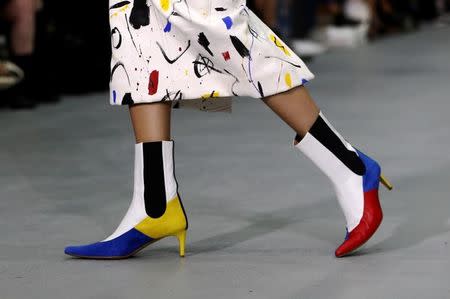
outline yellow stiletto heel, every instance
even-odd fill
[[[185,230],[182,231],[176,234],[176,236],[179,242],[179,251],[180,257],[184,257],[185,255],[185,251],[186,235],[187,231]]]
[[[381,174],[380,179],[381,183],[389,190],[393,190],[393,186],[389,181],[387,178],[382,175]]]

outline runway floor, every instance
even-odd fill
[[[428,28],[416,33],[387,39],[358,49],[328,53],[309,65],[317,77],[310,85],[311,91],[328,118],[353,144],[379,160],[396,187],[395,192],[380,191],[386,219],[376,236],[354,257],[335,259],[333,253],[344,237],[344,219],[327,179],[291,145],[294,133],[257,99],[236,99],[233,114],[218,114],[189,110],[174,110],[173,126],[176,154],[176,174],[190,222],[186,259],[178,258],[176,239],[165,239],[131,259],[123,261],[82,261],[63,256],[65,245],[87,243],[103,239],[115,229],[128,207],[132,190],[133,136],[126,109],[109,107],[106,93],[77,97],[66,97],[60,105],[39,107],[36,111],[22,112],[0,111],[0,299],[34,299],[215,298],[346,298],[450,298],[450,151],[450,57],[449,28]]]

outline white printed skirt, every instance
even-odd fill
[[[262,98],[283,92],[306,83],[314,77],[302,60],[266,25],[247,7],[245,0],[134,0],[128,1],[110,0],[110,19],[112,50],[110,92],[110,101],[112,105],[124,105],[170,101],[176,104],[182,104],[189,100],[196,100],[197,107],[203,110],[219,110],[225,107],[221,99],[239,96]]]

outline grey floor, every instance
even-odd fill
[[[211,114],[189,110],[175,111],[173,120],[176,145],[176,168],[181,194],[190,219],[187,258],[178,259],[175,239],[166,239],[127,261],[80,261],[63,256],[63,246],[100,240],[112,232],[127,209],[132,189],[133,138],[126,109],[108,107],[106,94],[66,98],[61,105],[41,107],[33,112],[0,111],[0,299],[127,298],[428,298],[450,298],[450,151],[450,57],[449,28],[429,28],[417,33],[388,39],[351,51],[334,51],[309,64],[318,77],[310,85],[311,91],[327,116],[352,143],[379,160],[396,187],[395,193],[381,192],[386,219],[376,236],[354,257],[335,259],[332,252],[344,237],[344,221],[327,179],[307,160],[291,147],[292,132],[256,99],[236,99],[234,114]]]

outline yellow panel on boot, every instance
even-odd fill
[[[172,236],[186,229],[187,223],[186,217],[182,208],[178,194],[175,198],[168,202],[166,210],[164,215],[156,219],[148,217],[139,223],[135,228],[142,233],[154,239],[158,239],[169,236]]]

